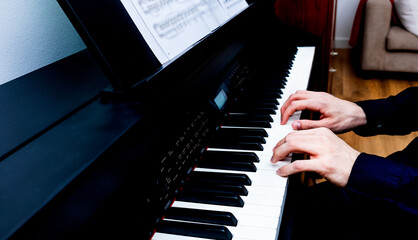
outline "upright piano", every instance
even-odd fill
[[[219,1],[191,0],[58,0],[61,6],[87,45],[88,49],[0,87],[2,116],[0,124],[2,131],[0,153],[0,239],[111,239],[208,239],[261,240],[290,238],[285,208],[291,181],[276,174],[278,168],[290,162],[292,157],[277,164],[271,164],[272,149],[278,141],[292,131],[291,123],[301,117],[301,112],[296,113],[285,126],[280,124],[280,107],[289,96],[297,90],[311,88],[315,71],[314,59],[318,48],[303,34],[280,23],[274,14],[272,1],[223,0]],[[218,23],[206,33],[196,33],[196,28],[190,33],[194,40],[179,50],[173,48],[183,44],[182,40],[173,44],[169,42],[187,30],[187,24],[193,25],[197,19],[180,22],[187,15],[205,18],[207,13],[218,14],[219,7],[232,10],[228,16],[217,17]],[[189,6],[186,10],[169,12],[170,21],[157,25],[153,18],[166,7],[178,6]],[[168,42],[152,47],[148,38],[155,38],[157,33]],[[147,33],[139,31],[148,20],[154,28]],[[140,23],[141,11],[149,13],[151,18]],[[172,28],[163,32],[170,23]]]

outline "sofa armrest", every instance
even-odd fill
[[[390,28],[392,9],[392,3],[388,0],[368,0],[366,6],[364,21],[363,46],[362,53],[362,60],[361,65],[363,70],[385,70],[386,38]]]

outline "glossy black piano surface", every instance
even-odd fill
[[[245,17],[245,31],[236,37],[229,36],[225,43],[216,47],[205,61],[199,62],[197,68],[177,73],[175,67],[157,75],[149,82],[126,92],[120,92],[105,90],[109,83],[108,79],[88,52],[84,51],[11,82],[0,86],[0,108],[6,113],[0,120],[1,137],[0,158],[0,239],[19,239],[102,238],[126,238],[149,239],[156,229],[169,233],[174,229],[185,229],[194,236],[199,236],[207,230],[215,239],[231,238],[230,234],[222,228],[207,228],[203,230],[194,226],[167,222],[163,218],[195,219],[197,215],[202,222],[233,226],[237,221],[231,213],[197,211],[169,208],[175,199],[194,202],[208,202],[236,206],[242,204],[241,196],[246,196],[246,186],[251,185],[251,180],[244,174],[205,174],[192,171],[196,167],[207,166],[219,169],[231,169],[241,171],[255,171],[254,164],[259,160],[251,154],[242,154],[215,156],[205,151],[207,147],[228,144],[231,149],[252,149],[260,147],[268,136],[261,130],[219,130],[219,126],[225,122],[239,126],[253,126],[268,127],[271,121],[270,115],[279,108],[276,98],[286,83],[283,79],[287,73],[288,64],[295,52],[298,37],[287,28],[275,22],[274,15],[263,7]],[[246,118],[237,118],[229,114],[237,109],[247,109]],[[222,90],[226,92],[227,100],[220,105],[216,100]],[[281,76],[271,82],[272,76]],[[260,21],[267,24],[259,27]],[[173,76],[180,79],[172,81]]]

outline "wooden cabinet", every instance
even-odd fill
[[[316,60],[320,59],[319,73],[318,74],[319,78],[314,89],[323,91],[327,91],[328,85],[328,77],[330,54],[332,50],[333,46],[336,5],[336,0],[276,0],[274,6],[276,15],[281,22],[318,37],[320,44],[320,49],[315,53],[320,55]]]

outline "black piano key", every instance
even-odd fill
[[[228,126],[247,127],[254,127],[267,128],[271,128],[271,125],[269,121],[261,121],[243,120],[234,120],[228,119],[224,121],[223,125]]]
[[[177,196],[177,200],[180,201],[210,204],[227,206],[244,207],[244,203],[241,197],[237,194],[228,194],[212,193],[208,193],[196,191],[181,191],[179,195]]]
[[[262,95],[268,98],[281,98],[282,93],[280,93],[272,91],[267,90],[263,92]]]
[[[276,111],[274,109],[266,108],[254,108],[250,109],[236,109],[238,110],[232,109],[231,112],[234,113],[242,113],[259,114],[272,114],[272,115],[276,114]]]
[[[258,100],[253,100],[250,102],[242,102],[233,109],[236,110],[244,111],[247,109],[248,109],[267,108],[277,110],[278,108],[276,104],[271,103],[267,103],[261,102]],[[258,118],[255,117],[251,120],[260,120],[262,119]]]
[[[231,128],[220,128],[218,131],[219,134],[229,134],[236,135],[253,136],[257,136],[268,137],[268,133],[263,129],[249,129]]]
[[[277,110],[278,108],[276,104],[266,103],[258,101],[257,102],[252,104],[252,106],[254,106],[256,108],[271,108]],[[251,106],[251,102],[249,105]]]
[[[232,120],[237,121],[241,120],[242,121],[266,121],[271,122],[273,121],[272,117],[268,114],[232,114],[227,116],[227,120]]]
[[[202,160],[197,163],[197,167],[206,168],[218,169],[231,170],[239,171],[256,172],[257,169],[253,162],[237,162],[227,161],[229,162],[223,161],[202,161]]]
[[[259,162],[260,160],[258,156],[254,153],[250,152],[236,152],[216,151],[206,151],[203,155],[202,157],[210,161],[214,160],[223,161],[231,161],[254,162]]]
[[[281,98],[281,96],[279,96],[279,97],[266,94],[265,94],[262,92],[256,91],[258,92],[253,92],[245,94],[240,100],[242,102],[248,102],[246,103],[256,102],[267,99],[269,101],[273,101]]]
[[[275,92],[280,93],[276,96],[279,96],[276,98],[281,99],[282,94],[283,96],[282,90],[277,90],[277,87],[268,85],[267,87],[266,85],[265,91],[268,92]]]
[[[237,226],[237,222],[238,222],[236,218],[233,214],[229,212],[194,209],[181,208],[171,207],[166,212],[165,219],[171,219],[187,221],[196,222],[215,224],[221,225],[232,226]]]
[[[259,102],[258,105],[261,106],[268,108],[271,108],[275,110],[278,110],[278,108],[277,104],[271,103],[269,103]]]
[[[224,135],[217,135],[213,141],[212,142],[218,144],[228,142],[230,143],[235,142],[244,142],[259,143],[263,144],[267,142],[266,141],[264,137],[256,136],[242,136]]]
[[[286,71],[289,71],[287,70],[280,70],[276,72],[274,72],[270,71],[266,73],[269,76],[267,77],[284,80],[289,76],[286,76]],[[287,68],[287,67],[288,66],[284,67]]]
[[[281,99],[281,95],[280,97],[271,96],[265,95],[262,97],[258,96],[258,97],[253,100],[255,100],[259,98],[265,99],[269,99],[270,101],[278,99]]]
[[[275,115],[276,114],[276,110],[271,108],[263,108],[259,107],[261,108],[255,108],[253,112],[256,113],[268,113],[272,115]]]
[[[231,232],[225,227],[221,226],[206,224],[201,224],[181,222],[169,221],[165,220],[162,221],[157,229],[157,232],[171,234],[187,236],[206,238],[212,239],[223,240],[231,240],[232,236]]]
[[[274,82],[278,83],[282,82],[283,83],[287,83],[287,77],[285,76],[283,76],[279,74],[269,74],[270,82]]]
[[[269,70],[267,73],[270,76],[283,77],[287,77],[286,74],[288,74],[290,72],[289,69],[290,64],[288,63],[286,63],[281,66],[277,66],[277,70],[275,66],[274,68]]]
[[[260,143],[244,142],[234,142],[232,143],[218,143],[220,144],[214,143],[210,144],[210,147],[215,148],[233,149],[244,150],[250,150],[261,151],[264,149],[262,145]]]
[[[282,88],[270,87],[265,87],[265,91],[267,92],[271,92],[278,93],[280,97],[281,97],[281,96],[283,93],[281,89]]]
[[[274,68],[273,70],[272,68],[270,73],[277,76],[281,76],[288,77],[290,73],[289,69],[288,68],[282,69],[278,68]]]
[[[285,83],[284,79],[271,79],[273,80],[269,82],[266,86],[266,87],[271,88],[278,88],[282,89],[285,88],[286,83]]]
[[[210,192],[222,194],[237,194],[242,196],[246,196],[248,195],[248,191],[245,187],[244,185],[234,184],[215,183],[198,181],[193,181],[193,179],[191,179],[183,186],[182,191],[186,192],[190,191],[195,192],[201,192],[210,193]]]
[[[278,104],[277,99],[281,98],[279,94],[274,95],[270,94],[267,90],[263,91],[258,91],[245,94],[239,101],[236,105],[232,107],[231,111],[237,109],[242,110],[240,111],[250,108],[270,108],[274,109],[276,108]],[[264,92],[267,91],[267,93]]]
[[[279,104],[279,103],[277,99],[273,98],[269,99],[265,98],[262,98],[255,100],[259,102],[268,103],[275,104],[277,107]]]
[[[205,172],[195,171],[190,174],[190,179],[191,179],[195,182],[205,182],[226,183],[230,183],[246,185],[251,185],[252,181],[251,180],[246,174],[230,173],[223,173]]]
[[[273,74],[277,76],[286,77],[288,77],[290,72],[287,68],[285,69],[279,69],[276,71],[272,71],[271,74]]]

